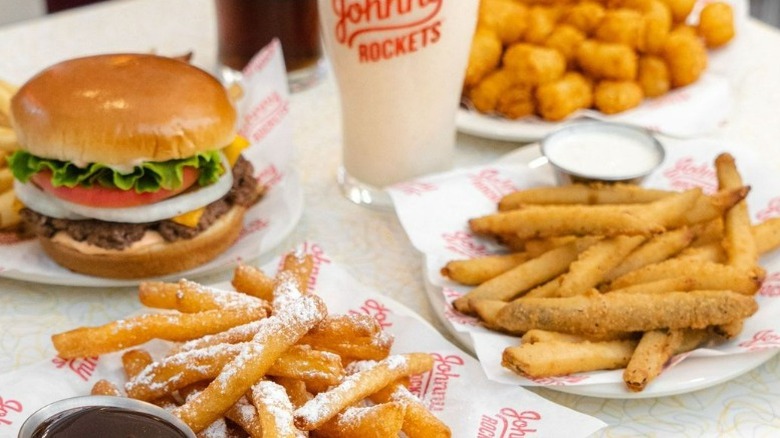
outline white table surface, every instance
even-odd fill
[[[295,124],[296,166],[302,178],[305,200],[304,216],[288,239],[279,247],[279,253],[305,240],[318,242],[359,281],[409,306],[446,334],[425,297],[420,256],[411,245],[394,214],[357,207],[340,196],[334,177],[340,154],[340,124],[336,91],[331,76],[317,86],[292,96],[291,115]],[[102,52],[149,51],[170,55],[194,51],[194,63],[211,70],[215,62],[215,26],[212,0],[117,0],[110,2],[0,28],[0,78],[19,84],[46,66],[71,57]],[[684,395],[637,400],[612,400],[570,395],[546,389],[531,389],[553,401],[601,419],[610,424],[598,436],[780,436],[780,357],[776,356],[762,366],[724,384]],[[0,278],[0,374],[51,357],[54,352],[49,335],[83,325],[94,325],[125,316],[139,308],[135,288],[87,288],[50,286]],[[710,135],[740,143],[764,157],[767,166],[780,170],[780,31],[750,20],[740,34],[734,63],[729,72],[737,102],[731,119]],[[455,162],[459,166],[489,162],[521,145],[459,135]],[[230,271],[198,280],[209,283],[229,279]]]

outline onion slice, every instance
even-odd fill
[[[49,195],[33,184],[14,181],[14,185],[17,197],[29,208],[44,215],[56,218],[76,220],[83,219],[96,219],[108,222],[131,223],[143,223],[154,222],[171,218],[205,206],[225,196],[233,185],[233,175],[229,164],[223,154],[222,159],[224,168],[228,170],[214,184],[189,191],[153,204],[139,206],[119,208],[101,208],[82,205],[63,200]]]

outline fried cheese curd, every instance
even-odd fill
[[[644,99],[660,97],[674,89],[694,83],[706,72],[708,49],[720,48],[733,40],[736,32],[733,7],[724,1],[707,2],[700,10],[694,8],[695,0],[483,0],[480,5],[478,22],[470,53],[463,93],[465,104],[482,113],[513,119],[534,115],[550,121],[564,120],[581,109],[593,108],[606,114],[615,114],[640,106]],[[600,96],[583,97],[582,81],[577,81],[578,87],[565,87],[573,83],[567,73],[580,73],[591,86],[591,93],[600,92]],[[577,95],[562,96],[567,90]],[[561,82],[558,87],[549,84]]]

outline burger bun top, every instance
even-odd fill
[[[73,59],[59,63],[40,72],[22,86],[12,100],[11,109],[15,129],[22,148],[34,155],[84,165],[88,163],[99,163],[116,167],[134,166],[146,161],[164,161],[189,157],[201,152],[224,147],[233,140],[235,133],[236,112],[224,88],[219,81],[208,73],[185,62],[170,58],[145,54],[109,54]]]

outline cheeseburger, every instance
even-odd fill
[[[260,196],[251,163],[239,155],[246,142],[235,135],[236,112],[223,86],[209,74],[182,61],[152,55],[116,54],[80,58],[59,63],[37,74],[20,88],[11,103],[12,117],[21,148],[9,158],[17,196],[24,206],[20,213],[25,223],[40,239],[43,249],[57,263],[79,273],[110,278],[137,278],[157,276],[189,269],[211,260],[231,246],[241,231],[244,213]]]

